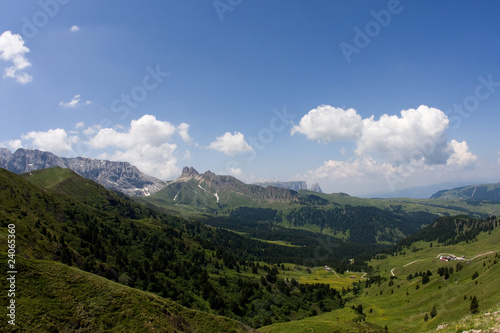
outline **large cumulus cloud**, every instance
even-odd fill
[[[322,142],[345,141],[355,141],[357,147],[355,152],[358,156],[371,155],[381,155],[390,163],[397,166],[403,163],[413,163],[417,162],[430,165],[439,164],[459,166],[471,166],[475,161],[475,156],[469,150],[466,142],[459,143],[455,140],[448,142],[446,131],[449,125],[449,121],[445,113],[438,109],[422,105],[415,109],[402,110],[399,115],[393,115],[383,114],[378,120],[373,116],[363,119],[353,108],[346,110],[326,105],[322,105],[305,114],[297,125],[293,126],[291,134],[300,133],[311,139],[318,140]]]
[[[352,109],[345,110],[327,105],[322,105],[310,111],[300,120],[299,124],[292,127],[291,134],[300,133],[306,135],[308,139],[318,140],[322,142],[349,140],[358,139],[362,132],[363,124],[361,116],[357,114],[356,110]]]
[[[3,75],[4,78],[8,77],[16,79],[17,83],[25,84],[32,81],[32,76],[23,71],[28,67],[32,65],[31,64],[26,57],[25,54],[31,51],[24,45],[24,41],[19,34],[14,34],[10,31],[5,31],[0,36],[0,59],[12,63],[12,65],[6,68]]]
[[[154,115],[145,115],[138,119],[131,121],[129,130],[119,131],[113,128],[103,128],[90,138],[88,142],[91,147],[95,149],[104,149],[110,147],[120,148],[112,153],[104,153],[99,157],[114,160],[124,160],[129,162],[136,166],[142,171],[146,173],[163,179],[167,179],[172,177],[179,173],[179,169],[176,165],[178,160],[175,154],[177,148],[176,144],[171,142],[171,138],[175,133],[179,134],[184,141],[191,141],[188,132],[189,125],[184,123],[178,126],[176,126],[166,121],[157,120]]]
[[[230,156],[240,153],[251,151],[253,149],[246,141],[243,134],[240,132],[233,132],[235,133],[226,132],[221,136],[216,138],[208,147],[209,149],[213,149],[224,153]]]
[[[442,164],[446,162],[451,153],[446,138],[446,130],[449,124],[448,118],[442,111],[422,105],[418,108],[401,111],[400,116],[383,114],[379,120],[375,120],[373,116],[363,120],[363,130],[361,135],[357,142],[357,147],[356,152],[358,155],[369,154],[375,152],[381,153],[390,161],[397,164],[414,160],[424,159],[427,164]]]

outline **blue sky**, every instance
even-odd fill
[[[304,180],[319,183],[324,191],[364,195],[447,181],[499,181],[500,67],[500,3],[493,1],[284,1],[217,0],[197,1],[108,1],[44,0],[36,1],[0,1],[0,114],[2,118],[0,145],[14,150],[19,147],[45,149],[63,156],[80,156],[129,161],[147,173],[163,179],[175,179],[185,165],[222,174],[231,174],[246,182],[265,180]]]

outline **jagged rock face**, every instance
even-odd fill
[[[5,148],[0,148],[0,168],[6,168],[7,166],[7,164],[10,159],[12,155],[11,151],[9,149]]]
[[[182,174],[179,178],[168,183],[166,188],[156,195],[155,198],[167,199],[177,203],[196,205],[204,205],[216,207],[217,204],[230,205],[232,204],[239,205],[241,201],[254,202],[292,202],[298,201],[298,192],[285,188],[269,186],[265,188],[257,185],[246,184],[231,176],[225,175],[217,175],[211,171],[207,171],[201,174],[192,167],[184,167]]]
[[[303,190],[307,190],[307,185],[305,181],[291,181],[287,182],[273,181],[266,181],[264,182],[255,183],[253,184],[265,187],[266,187],[270,186],[275,187],[288,189],[296,191]]]
[[[303,190],[308,190],[308,189],[307,185],[305,181],[291,181],[287,182],[273,181],[266,181],[264,182],[255,183],[253,184],[265,187],[271,186],[275,187],[284,188],[296,191]],[[309,190],[312,191],[320,193],[323,193],[318,183],[314,183]]]
[[[323,192],[318,183],[314,183],[311,187],[310,190],[315,192],[322,193],[323,193]]]
[[[13,154],[7,149],[2,148],[0,151],[0,166],[8,170],[19,174],[36,170],[59,166],[63,168],[69,168],[84,177],[93,180],[107,188],[119,191],[130,196],[147,196],[156,192],[165,187],[165,183],[159,179],[144,174],[134,166],[126,162],[117,162],[80,157],[74,158],[63,158],[49,152],[31,149],[19,149]]]
[[[64,159],[58,156],[51,153],[32,149],[18,149],[11,157],[7,164],[6,169],[12,172],[19,174],[36,170],[59,166],[59,167],[66,168],[65,164]]]
[[[183,168],[182,173],[180,177],[181,178],[183,178],[197,176],[200,174],[192,167],[187,167],[187,166]]]

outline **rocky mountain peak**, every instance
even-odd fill
[[[204,173],[203,172],[203,177],[206,178],[210,179],[216,176],[217,175],[209,170],[207,171]]]
[[[2,168],[6,168],[7,164],[10,159],[12,155],[12,153],[9,149],[0,147],[0,167]]]
[[[159,179],[144,174],[134,166],[126,162],[120,162],[94,159],[81,157],[71,158],[60,157],[50,152],[33,149],[26,149],[20,148],[12,154],[7,148],[0,148],[0,167],[18,174],[46,168],[58,167],[71,169],[83,177],[93,180],[109,189],[119,191],[131,196],[148,196],[160,190],[165,187],[165,183]]]
[[[312,191],[320,193],[324,193],[323,192],[321,188],[318,183],[314,183],[314,185],[313,183],[310,189]]]
[[[199,174],[197,170],[192,167],[189,167],[185,166],[182,171],[180,178],[184,178],[191,177],[199,176]]]

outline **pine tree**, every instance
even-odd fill
[[[437,315],[437,311],[435,307],[436,306],[434,306],[431,311],[430,314],[431,318],[433,318]]]
[[[470,312],[473,314],[475,314],[479,312],[479,305],[476,296],[473,296],[472,300],[471,301],[470,308]]]

